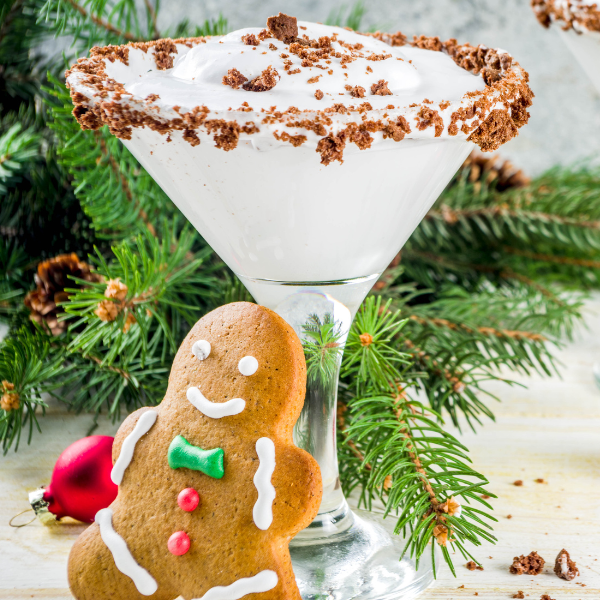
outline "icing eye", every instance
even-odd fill
[[[204,360],[210,355],[211,349],[211,345],[208,341],[204,340],[199,340],[194,343],[192,347],[192,352],[198,360]]]
[[[250,376],[256,373],[258,366],[258,362],[256,358],[252,356],[245,356],[239,361],[238,368],[241,374],[245,376]]]

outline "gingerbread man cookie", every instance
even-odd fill
[[[288,549],[289,540],[316,517],[321,498],[321,476],[315,459],[292,443],[292,430],[304,402],[306,369],[302,345],[291,327],[277,314],[261,306],[242,302],[221,307],[202,318],[186,337],[175,358],[165,398],[157,408],[143,408],[130,415],[119,428],[113,447],[113,481],[119,485],[119,494],[111,506],[98,512],[94,522],[77,540],[69,557],[69,583],[77,600],[138,599],[173,600],[177,598],[211,600],[300,600]]]

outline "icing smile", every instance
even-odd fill
[[[197,387],[192,387],[187,390],[187,399],[192,405],[206,416],[214,419],[218,419],[223,417],[236,415],[240,413],[244,410],[246,403],[242,398],[234,398],[222,403],[215,403],[207,399]]]

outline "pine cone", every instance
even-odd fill
[[[80,261],[75,253],[56,256],[38,264],[37,271],[34,279],[38,287],[26,295],[24,303],[31,310],[30,318],[40,324],[45,324],[53,335],[59,335],[67,329],[67,322],[57,320],[58,316],[64,312],[58,304],[67,300],[69,295],[65,292],[65,287],[74,288],[79,287],[77,283],[67,276],[73,276],[91,282],[98,282],[102,280],[101,276],[92,272],[90,267],[87,263]]]
[[[518,170],[508,161],[503,161],[497,164],[500,157],[496,155],[488,157],[474,150],[466,160],[459,171],[459,175],[466,171],[468,172],[468,181],[474,184],[477,192],[480,189],[482,184],[488,185],[493,185],[499,192],[503,192],[512,189],[525,187],[530,183],[530,179],[524,174],[522,170]]]

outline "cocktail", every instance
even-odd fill
[[[595,0],[532,0],[532,6],[540,22],[546,27],[552,27],[558,30],[564,41],[592,81],[596,88],[600,93],[600,4]]]
[[[420,37],[410,44],[402,34],[360,34],[344,29],[305,22],[281,14],[268,20],[268,28],[247,28],[222,37],[170,40],[96,49],[67,73],[76,115],[83,128],[97,128],[107,123],[260,303],[275,310],[289,322],[302,339],[309,319],[334,322],[343,345],[355,314],[363,299],[476,144],[488,152],[514,137],[527,120],[532,97],[526,72],[506,52]],[[318,459],[323,479],[323,499],[318,518],[295,538],[291,547],[295,573],[303,598],[409,598],[431,583],[432,572],[425,560],[417,573],[410,559],[399,560],[404,540],[393,534],[393,524],[372,513],[350,510],[340,486],[336,447],[336,404],[340,351],[337,367],[328,377],[308,382],[304,409],[295,429],[295,441]]]

